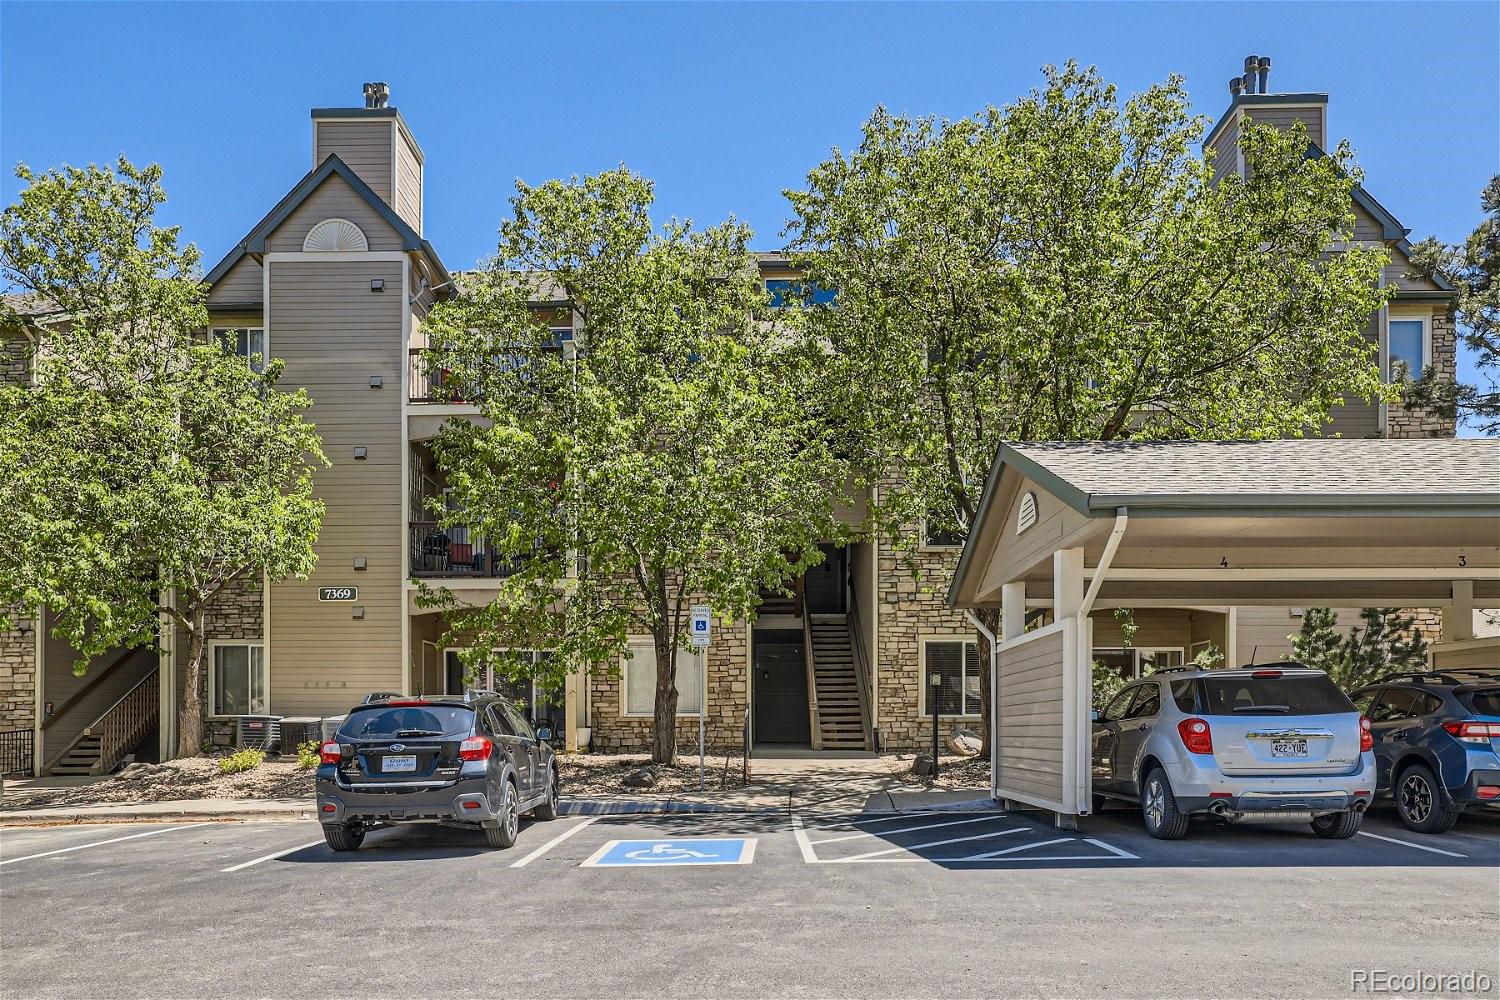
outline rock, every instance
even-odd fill
[[[968,756],[979,754],[982,744],[979,735],[972,730],[961,729],[953,732],[948,739],[948,745],[956,753]]]
[[[654,768],[647,766],[632,772],[622,779],[622,784],[629,788],[651,788],[657,783],[658,777]]]
[[[923,777],[930,777],[935,775],[934,759],[931,754],[919,754],[915,759],[913,766],[913,772],[916,776]]]

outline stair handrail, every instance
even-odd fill
[[[810,744],[813,750],[821,750],[822,738],[817,693],[816,673],[813,650],[813,638],[810,615],[808,609],[806,590],[799,584],[797,589],[799,614],[802,620],[804,657],[807,682],[809,712]]]
[[[847,622],[853,654],[852,658],[856,673],[856,682],[867,749],[874,749],[874,722],[872,709],[873,693],[871,689],[873,676],[861,620],[859,615],[857,595],[855,591],[853,574],[846,578],[847,594]]]
[[[67,699],[41,722],[41,727],[44,732],[86,697],[92,691],[141,649],[132,648],[126,650],[106,667],[92,676],[85,685]]]
[[[109,774],[127,752],[144,738],[159,710],[158,699],[159,669],[150,672],[137,682],[97,719],[83,730],[82,736],[98,735],[100,739],[99,774]]]

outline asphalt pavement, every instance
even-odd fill
[[[437,827],[399,827],[371,832],[359,853],[336,854],[324,846],[316,823],[296,822],[100,825],[0,830],[1,995],[8,997],[458,997],[516,995],[571,997],[824,996],[1347,996],[1358,971],[1479,973],[1500,981],[1500,815],[1466,816],[1448,836],[1422,837],[1378,811],[1351,841],[1321,841],[1305,827],[1196,824],[1185,842],[1154,842],[1132,812],[1108,812],[1066,832],[1033,813],[966,813],[944,810],[924,814],[810,813],[569,817],[525,826],[516,848],[492,851],[477,832]]]

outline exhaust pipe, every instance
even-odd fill
[[[1222,800],[1216,800],[1210,806],[1210,812],[1214,815],[1223,817],[1228,815],[1231,811],[1228,801]]]

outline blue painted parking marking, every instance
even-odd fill
[[[685,865],[749,865],[753,860],[757,838],[678,838],[659,840],[611,840],[580,866],[587,867],[672,866]]]

